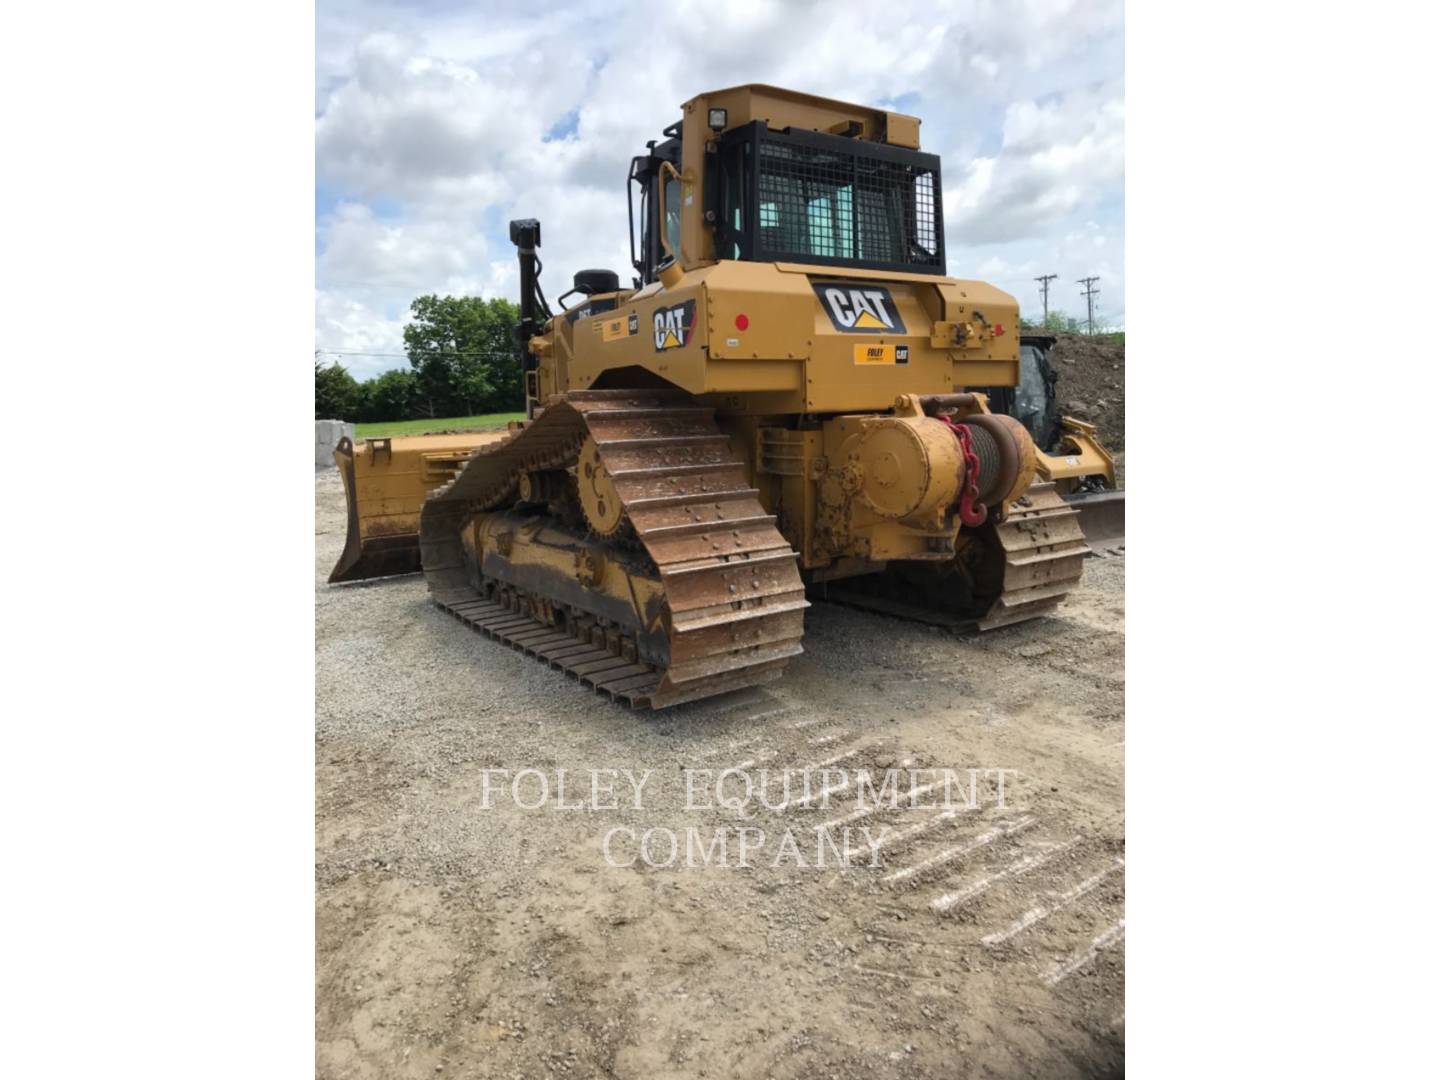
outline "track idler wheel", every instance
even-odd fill
[[[624,508],[613,481],[601,457],[599,448],[593,436],[587,436],[583,445],[575,468],[578,491],[584,516],[589,527],[599,536],[611,538],[619,534],[624,523]]]

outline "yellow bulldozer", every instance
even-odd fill
[[[540,286],[540,222],[511,221],[520,267],[520,326],[527,419],[500,433],[344,441],[336,452],[349,500],[349,537],[332,582],[423,570],[434,601],[459,619],[618,700],[656,709],[774,680],[801,650],[808,594],[935,622],[991,628],[1051,611],[1079,580],[1087,548],[1078,513],[1055,488],[1085,476],[1114,474],[1092,428],[1068,426],[1060,453],[1043,454],[1021,422],[990,407],[990,398],[1020,384],[1018,302],[990,284],[947,277],[940,159],[920,150],[919,118],[756,84],[700,94],[631,165],[628,178],[634,282],[624,289],[613,270],[581,270],[553,314]]]

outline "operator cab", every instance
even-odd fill
[[[715,259],[808,264],[943,275],[946,269],[939,157],[903,146],[859,138],[860,123],[837,124],[838,132],[810,130],[792,126],[777,129],[758,119],[729,129],[707,132],[701,207],[682,206],[682,124],[664,130],[665,141],[647,143],[648,153],[632,159],[629,178],[632,259],[640,286],[652,282],[666,253],[659,216],[664,211],[663,235],[671,254],[681,256],[682,214],[699,212],[713,234]]]

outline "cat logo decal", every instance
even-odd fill
[[[832,282],[815,284],[814,289],[836,330],[847,333],[885,333],[902,334],[906,332],[904,323],[888,290],[881,286]]]
[[[689,343],[694,330],[696,311],[696,301],[692,299],[678,305],[657,310],[653,316],[654,344],[657,352],[675,348],[682,348]]]

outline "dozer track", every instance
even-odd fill
[[[999,524],[988,523],[962,534],[962,549],[951,564],[903,563],[876,574],[836,581],[825,586],[822,596],[831,601],[952,628],[987,630],[1034,618],[1054,609],[1080,581],[1085,556],[1089,553],[1078,512],[1056,492],[1053,483],[1033,484],[1011,508],[1006,520]]]
[[[453,481],[431,493],[421,514],[419,547],[433,601],[468,624],[562,670],[610,697],[638,706],[660,708],[773,680],[802,648],[804,591],[795,553],[764,509],[709,408],[681,390],[604,390],[573,392],[551,400],[538,418],[500,443],[477,450]],[[481,536],[487,526],[507,528],[519,513],[524,479],[574,469],[590,439],[624,508],[624,527],[607,541],[532,507],[532,527],[520,525],[498,545]],[[621,605],[588,592],[583,577],[542,581],[513,570],[514,545],[534,541],[543,531],[551,552],[573,550],[577,569],[594,556],[623,568],[634,604]],[[656,586],[658,602],[643,602],[636,586]]]
[[[1084,557],[1090,552],[1080,524],[1080,515],[1056,492],[1052,483],[1033,485],[1012,508],[1005,522],[993,527],[993,533],[1004,553],[1003,589],[988,611],[976,621],[978,628],[986,630],[1037,617],[1056,607],[1081,580]]]

